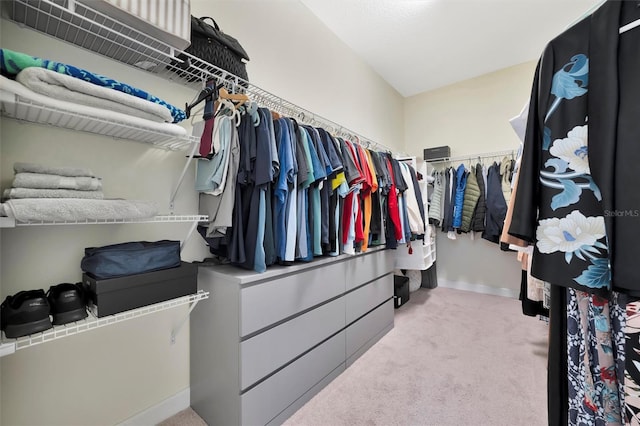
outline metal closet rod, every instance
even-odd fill
[[[509,155],[515,156],[518,150],[504,150],[502,151],[491,152],[476,154],[454,157],[446,157],[438,159],[432,160],[424,160],[428,163],[458,162],[459,161],[463,162],[470,160],[479,160],[493,158],[501,157]]]
[[[323,117],[252,84],[231,74],[227,74],[227,79],[225,76],[213,75],[219,83],[223,83],[228,89],[235,93],[245,93],[253,100],[274,111],[293,118],[305,124],[313,126],[322,127],[330,133],[341,137],[370,149],[381,151],[395,152],[400,155],[407,155],[403,152],[400,152],[351,130],[333,121]]]

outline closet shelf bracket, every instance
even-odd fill
[[[193,221],[193,222],[186,236],[182,242],[180,246],[180,247],[181,252],[183,248],[187,241],[189,240],[196,228],[199,223],[199,221]],[[203,216],[204,218],[207,218],[207,216]],[[207,219],[205,219],[206,222]]]
[[[175,344],[178,335],[186,322],[189,318],[192,312],[198,303],[201,299],[196,298],[192,301],[188,312],[175,328],[171,331],[170,342],[171,345]]]
[[[182,183],[189,167],[190,166],[196,151],[199,147],[199,143],[193,143],[185,164],[182,171],[175,188],[171,196],[169,206],[170,211],[173,215],[175,204],[175,199]]]

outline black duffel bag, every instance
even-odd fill
[[[184,51],[230,73],[248,82],[248,77],[246,69],[246,63],[249,59],[248,55],[237,39],[223,32],[213,18],[209,17],[197,18],[191,15],[191,45]],[[177,57],[182,60],[182,64],[175,66],[185,69],[191,65],[189,60],[186,55],[181,54]],[[209,25],[205,20],[211,20],[213,26]],[[194,77],[189,80],[193,81],[197,79]]]

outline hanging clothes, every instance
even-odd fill
[[[462,222],[460,228],[461,231],[466,233],[471,230],[472,221],[481,193],[481,191],[477,180],[475,167],[472,167],[468,175],[464,195],[464,199],[462,213]]]
[[[467,177],[467,173],[464,165],[460,164],[456,171],[455,176],[455,193],[453,211],[453,217],[452,228],[459,229],[462,225],[462,214],[464,202],[464,195],[466,187]]]
[[[511,197],[512,187],[512,181],[513,173],[515,165],[515,161],[508,157],[504,157],[500,164],[501,186],[504,198],[506,203],[508,204]]]
[[[225,236],[228,228],[232,227],[233,213],[233,208],[235,201],[235,185],[237,172],[239,161],[239,150],[238,133],[229,116],[220,116],[216,122],[216,137],[224,139],[225,150],[229,153],[226,175],[224,178],[225,183],[222,191],[215,194],[201,192],[199,195],[199,213],[210,216],[206,234],[207,237],[216,238]],[[198,163],[203,162],[211,163],[211,160],[198,160]],[[209,183],[212,174],[206,173],[204,174],[209,177]],[[218,156],[222,157],[224,153],[218,152]],[[218,168],[225,168],[219,162]],[[213,187],[207,185],[207,189],[213,189]]]
[[[471,221],[471,230],[475,232],[483,232],[485,228],[486,208],[486,187],[485,180],[483,176],[483,166],[478,162],[475,169],[476,175],[476,180],[479,190],[478,200]]]
[[[453,231],[453,217],[456,195],[455,172],[453,168],[448,168],[446,172],[446,181],[445,194],[444,213],[442,231],[447,232]]]
[[[369,205],[369,214],[365,213],[365,227],[364,234],[363,251],[367,250],[368,246],[373,244],[373,235],[377,236],[380,232],[381,228],[381,223],[380,219],[381,215],[379,196],[378,190],[379,186],[377,174],[374,162],[374,158],[371,151],[367,149],[365,151],[367,158],[367,164],[369,168],[369,173],[371,177],[371,197]]]
[[[486,218],[485,229],[482,235],[482,238],[492,242],[498,244],[506,216],[507,206],[502,192],[501,185],[500,167],[496,162],[489,168],[487,178]]]
[[[288,128],[282,119],[274,121],[275,132],[278,148],[280,171],[274,189],[273,199],[274,213],[274,229],[276,253],[281,262],[286,260],[287,218],[288,218],[287,209],[290,192],[290,185],[293,181],[293,175],[294,171],[292,151]]]
[[[372,151],[371,154],[378,184],[378,190],[373,195],[373,206],[371,235],[372,245],[386,245],[386,239],[385,232],[387,225],[386,219],[387,203],[387,198],[390,187],[390,181],[386,167],[383,165],[382,154]]]
[[[424,235],[425,230],[424,217],[424,207],[422,204],[422,198],[415,173],[415,170],[409,165],[400,161],[399,163],[404,180],[408,183],[408,188],[405,192],[403,197],[406,205],[408,223],[411,234],[418,235]]]
[[[431,196],[431,201],[429,205],[428,211],[429,223],[435,226],[439,226],[442,219],[442,200],[444,191],[443,180],[443,176],[441,172],[434,172],[434,189]]]
[[[256,156],[254,168],[254,191],[256,191],[258,196],[257,233],[255,245],[253,269],[257,272],[262,272],[266,271],[267,264],[267,252],[269,251],[266,246],[268,244],[266,236],[273,233],[272,229],[273,223],[268,220],[267,209],[267,203],[268,189],[274,178],[274,169],[272,160],[273,156],[272,149],[275,145],[275,136],[273,132],[273,124],[270,112],[263,108],[258,109],[259,121],[256,131]],[[266,230],[271,227],[271,232]]]
[[[611,288],[633,295],[639,288],[634,250],[640,231],[636,217],[617,217],[618,213],[636,208],[640,199],[635,191],[629,191],[629,179],[640,157],[637,100],[640,95],[640,63],[637,52],[640,36],[636,29],[619,34],[620,25],[640,18],[640,11],[634,2],[607,1],[595,12],[554,39],[546,48],[538,65],[534,80],[514,213],[509,233],[534,244],[532,275],[551,283],[552,305],[558,290],[575,294],[588,294],[593,301],[614,300],[616,294]],[[571,407],[569,421],[596,423],[601,421],[602,413],[610,413],[608,403],[615,399],[613,394],[608,400],[589,398],[589,410],[576,406],[574,395],[589,394],[592,385],[587,377],[550,377],[550,381],[564,381],[570,389],[569,401],[563,407],[549,405],[550,424],[560,418]],[[626,317],[594,309],[587,312],[587,321],[602,325],[604,316],[612,325],[617,319],[623,329]],[[609,349],[617,365],[625,360],[625,350],[614,344]],[[559,337],[556,328],[550,332],[550,354],[558,352]],[[623,392],[617,392],[622,414],[629,413]],[[606,380],[620,384],[619,374],[607,374]],[[584,335],[574,339],[583,346],[591,343]],[[579,368],[589,369],[588,360],[577,360]],[[550,312],[550,324],[562,320]]]
[[[388,154],[384,154],[384,160],[389,178],[389,191],[387,197],[387,221],[386,248],[397,248],[397,241],[402,238],[402,230],[398,207],[398,190],[396,189],[395,178],[391,162],[391,156]]]

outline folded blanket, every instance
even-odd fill
[[[98,190],[94,191],[84,191],[64,189],[45,189],[23,188],[11,188],[5,190],[3,193],[3,199],[45,198],[70,198],[93,199],[104,199],[104,195],[103,192]]]
[[[0,69],[5,73],[15,75],[25,68],[34,67],[44,68],[74,77],[92,83],[96,85],[105,87],[135,96],[161,105],[170,110],[174,123],[180,122],[187,117],[184,111],[147,92],[129,85],[95,73],[69,65],[35,57],[26,54],[5,49],[0,49]]]
[[[77,167],[59,166],[54,166],[32,163],[16,162],[14,165],[14,172],[17,173],[25,172],[57,175],[61,176],[76,177],[86,176],[87,177],[95,177],[95,174],[90,169]]]
[[[154,121],[161,122],[172,122],[173,118],[170,111],[162,105],[105,87],[101,86],[44,68],[30,67],[19,72],[16,77],[17,81],[35,92],[60,100],[70,101],[77,104],[91,106],[116,111]]]
[[[19,115],[20,107],[15,104],[14,98],[32,104],[41,105],[51,109],[66,111],[70,113],[91,117],[104,121],[115,122],[125,126],[130,126],[136,128],[160,133],[164,136],[183,137],[187,135],[186,129],[179,125],[170,123],[160,123],[125,114],[104,109],[81,105],[65,101],[55,99],[36,93],[19,83],[0,75],[0,93],[6,109],[2,114],[12,117]],[[114,136],[118,137],[121,132],[115,133],[114,131]],[[153,144],[153,139],[148,141]]]
[[[70,177],[55,175],[22,172],[15,174],[12,187],[17,188],[57,189],[69,189],[85,191],[94,191],[102,189],[102,184],[99,178],[83,177]]]
[[[0,204],[0,216],[6,217],[7,216],[5,210],[4,204]]]
[[[117,200],[113,199],[103,200],[77,199],[17,199],[10,200],[3,204],[6,215],[22,222],[48,221],[116,220],[120,219],[127,220],[151,218],[158,214],[157,204],[148,201],[126,200]]]

